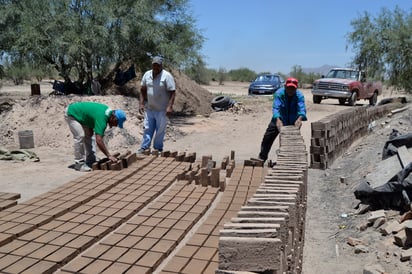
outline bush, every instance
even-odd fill
[[[253,80],[257,77],[257,73],[247,68],[239,68],[241,69],[231,70],[230,70],[228,74],[231,80],[234,81],[249,82]]]
[[[202,62],[198,62],[200,63],[195,64],[189,68],[185,68],[184,72],[189,78],[199,84],[208,85],[209,83],[212,79],[212,70],[207,69]]]
[[[227,78],[227,73],[225,69],[223,68],[219,68],[218,75],[218,82],[221,86],[223,83]]]
[[[24,80],[29,78],[28,75],[28,71],[23,67],[19,67],[15,66],[10,68],[7,70],[7,77],[12,80],[15,85],[19,85],[23,84]]]

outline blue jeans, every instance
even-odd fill
[[[163,143],[167,125],[168,119],[166,115],[166,111],[155,111],[146,109],[145,112],[143,126],[144,127],[143,140],[141,146],[142,149],[149,149],[153,139],[153,148],[160,151],[163,151]]]

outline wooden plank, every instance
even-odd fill
[[[398,158],[399,157],[393,156],[379,162],[370,173],[366,176],[366,180],[369,182],[371,187],[374,188],[382,185],[386,183],[394,176],[400,171],[402,170],[402,166]]]
[[[397,149],[397,152],[400,163],[403,169],[404,168],[408,165],[408,164],[412,162],[412,156],[406,147],[407,146],[402,146]]]

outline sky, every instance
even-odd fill
[[[196,23],[196,27],[205,38],[201,52],[208,68],[229,70],[243,68],[248,68],[256,72],[289,73],[296,64],[304,68],[316,68],[326,65],[345,67],[350,63],[354,55],[351,47],[347,49],[348,43],[346,37],[353,29],[349,22],[364,15],[366,11],[374,18],[379,15],[384,6],[393,12],[396,6],[406,12],[412,12],[412,0],[340,0],[336,1],[314,0],[189,0],[189,5]]]

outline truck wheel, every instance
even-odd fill
[[[375,106],[377,102],[377,94],[375,91],[373,95],[370,99],[369,97],[369,103],[371,106]]]
[[[316,104],[320,104],[322,100],[322,98],[323,97],[319,96],[314,95],[313,98],[313,102]]]
[[[342,98],[338,99],[340,105],[344,105],[346,101],[346,98]]]
[[[350,106],[354,106],[356,104],[357,98],[357,93],[355,92],[354,91],[348,101],[348,103]]]

